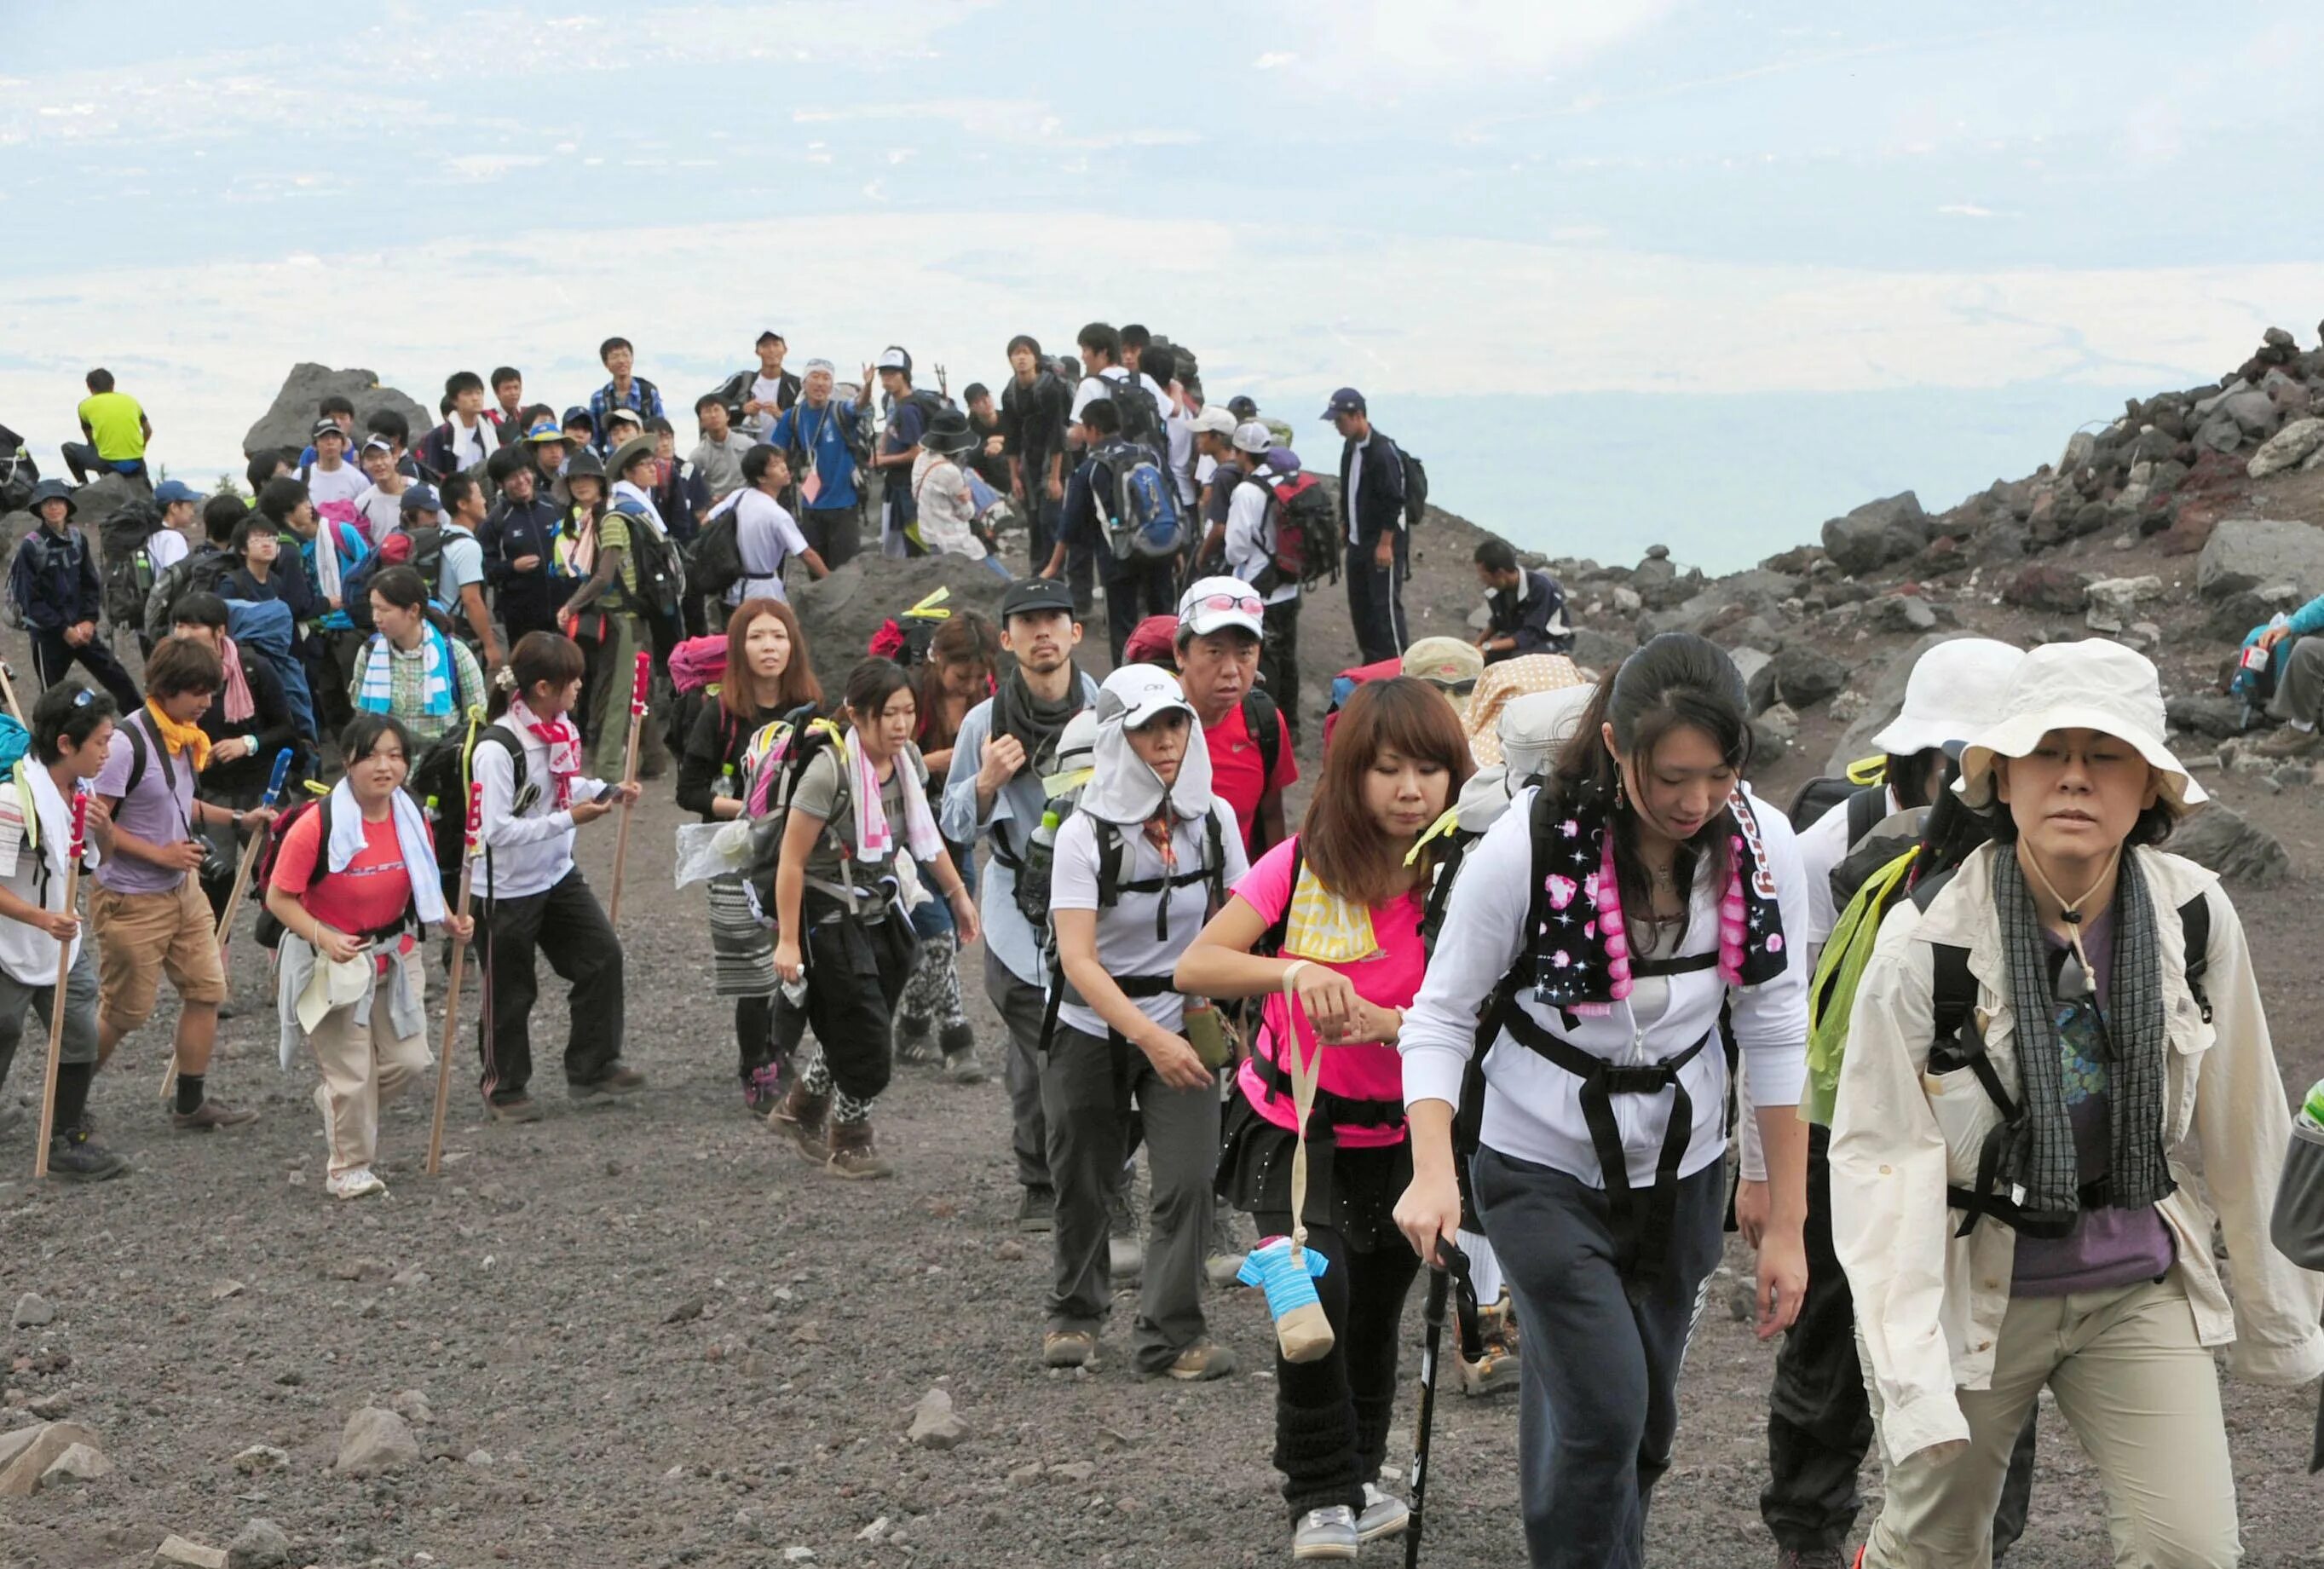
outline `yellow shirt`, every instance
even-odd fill
[[[80,421],[88,427],[99,457],[108,462],[142,459],[144,455],[143,411],[134,399],[117,391],[90,395],[78,405],[78,413]]]

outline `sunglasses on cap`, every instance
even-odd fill
[[[1206,595],[1182,607],[1181,616],[1187,616],[1202,611],[1242,612],[1255,616],[1263,614],[1264,605],[1256,595],[1240,595],[1220,593]]]

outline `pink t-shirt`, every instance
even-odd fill
[[[1367,961],[1328,965],[1349,977],[1360,996],[1378,1007],[1403,1009],[1410,1006],[1423,980],[1426,958],[1418,929],[1424,906],[1418,896],[1409,893],[1388,904],[1372,906],[1370,912],[1381,955]],[[1348,1098],[1402,1102],[1401,1059],[1395,1047],[1373,1043],[1325,1047],[1318,1087]],[[1264,854],[1231,890],[1271,927],[1291,900],[1295,836]],[[1246,1061],[1238,1075],[1241,1092],[1260,1115],[1286,1130],[1295,1126],[1294,1105],[1287,1089],[1270,1096],[1268,1081],[1252,1061]],[[1401,1123],[1388,1127],[1343,1128],[1336,1132],[1340,1143],[1348,1148],[1378,1148],[1400,1143],[1406,1135]],[[1285,1001],[1278,992],[1267,1001],[1256,1053],[1271,1058],[1285,1025]],[[1297,1031],[1302,1061],[1312,1061],[1319,1044],[1303,1012]]]

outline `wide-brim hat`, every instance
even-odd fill
[[[1969,805],[1982,808],[1995,800],[1994,767],[1997,758],[2024,758],[2052,732],[2080,729],[2103,733],[2135,748],[2160,777],[2163,794],[2182,808],[2200,805],[2209,798],[2165,743],[2166,717],[2156,667],[2142,655],[2107,639],[2047,644],[2024,655],[2010,677],[1997,718],[1967,741],[1955,789]]]
[[[920,438],[920,446],[933,452],[947,454],[965,451],[978,445],[979,438],[970,425],[964,413],[952,409],[943,409],[935,414]]]
[[[37,514],[40,507],[46,500],[61,498],[67,504],[67,515],[69,519],[78,512],[78,503],[71,487],[60,479],[51,478],[39,481],[27,502],[27,509]]]
[[[593,448],[584,445],[576,448],[566,463],[561,472],[561,477],[567,482],[585,477],[595,479],[603,485],[606,478],[606,471],[604,463]]]
[[[641,458],[650,458],[657,456],[658,438],[649,435],[642,435],[627,440],[615,449],[607,466],[609,474],[616,477],[622,475],[631,466]]]
[[[1961,637],[1938,643],[1923,653],[1909,673],[1904,701],[1898,715],[1872,737],[1872,745],[1888,755],[1904,757],[1963,742],[1990,725],[1999,713],[2010,677],[2025,656],[2023,648],[1990,638]]]

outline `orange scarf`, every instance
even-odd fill
[[[195,771],[198,773],[208,767],[211,750],[210,738],[196,725],[182,725],[168,717],[155,700],[149,697],[145,704],[145,710],[155,733],[171,755],[192,753]]]

